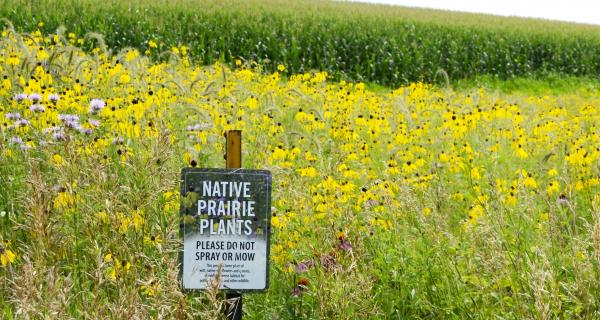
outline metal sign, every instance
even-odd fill
[[[182,280],[184,289],[206,289],[208,281],[214,279],[218,268],[221,268],[221,289],[240,291],[264,291],[268,288],[270,218],[271,198],[271,175],[269,171],[263,170],[235,169],[209,169],[183,168],[182,173],[181,191],[182,201],[181,209],[183,242],[184,242]]]

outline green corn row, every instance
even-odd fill
[[[440,77],[439,70],[444,70],[451,79],[471,78],[478,75],[491,74],[503,79],[518,76],[540,76],[550,74],[596,77],[600,72],[600,27],[526,19],[508,18],[359,4],[326,2],[309,0],[292,2],[255,0],[246,1],[187,0],[130,2],[125,0],[102,1],[98,0],[42,0],[38,1],[6,0],[0,11],[0,16],[11,21],[17,30],[30,31],[38,29],[38,22],[43,22],[42,32],[54,32],[60,25],[79,35],[94,31],[104,35],[106,43],[115,50],[127,47],[148,48],[148,40],[152,39],[160,44],[159,50],[167,51],[172,45],[187,45],[194,61],[207,64],[220,59],[230,64],[236,59],[255,61],[274,71],[279,63],[285,65],[288,73],[297,73],[317,69],[326,71],[338,78],[378,83],[382,85],[395,86],[414,81],[435,82]]]

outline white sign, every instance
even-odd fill
[[[264,170],[230,169],[204,169],[184,168],[182,172],[181,205],[183,243],[182,280],[184,289],[206,289],[208,281],[215,278],[218,268],[221,268],[221,289],[249,291],[262,291],[268,288],[268,271],[271,195],[271,173]]]

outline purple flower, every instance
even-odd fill
[[[28,98],[33,102],[36,103],[40,101],[42,97],[40,94],[36,93],[31,93],[33,94],[30,94]]]
[[[16,126],[14,127],[24,127],[29,125],[30,124],[29,120],[25,119],[20,119],[16,121],[15,121],[14,125]]]
[[[326,254],[321,256],[321,266],[327,270],[333,270],[337,265],[337,261],[335,257],[331,255]]]
[[[366,208],[370,208],[379,204],[379,201],[371,199],[371,200],[366,201],[365,206]]]
[[[30,111],[38,113],[42,113],[45,112],[45,107],[43,105],[37,104],[33,104],[33,105],[29,107]]]
[[[75,122],[65,122],[65,127],[70,128],[76,129],[80,127],[79,123]]]
[[[348,240],[344,239],[340,241],[339,248],[343,250],[348,252],[352,250],[352,246]]]
[[[16,112],[12,113],[8,113],[5,115],[8,120],[16,120],[21,119],[21,117],[20,113]]]
[[[299,273],[305,272],[309,269],[307,265],[303,263],[299,263],[296,267],[296,272]]]
[[[116,145],[119,144],[123,144],[125,141],[126,140],[122,137],[117,137],[113,139],[112,143]]]
[[[53,133],[53,136],[52,134],[54,140],[64,140],[65,138],[65,134],[61,131],[57,131]]]
[[[55,104],[60,100],[60,96],[58,94],[52,93],[54,94],[49,94],[48,98],[49,98],[50,101],[54,104]]]
[[[569,204],[569,200],[567,196],[565,194],[561,194],[559,197],[558,201],[557,199],[558,204],[563,205],[567,205]]]
[[[54,127],[46,128],[45,127],[42,131],[45,133],[48,133],[53,132],[62,131],[62,128],[55,126]]]
[[[293,296],[300,296],[304,293],[303,292],[308,290],[309,286],[309,280],[305,278],[300,278],[297,283],[295,287],[292,289],[291,294]]]
[[[64,122],[78,122],[79,120],[79,119],[78,115],[66,114],[59,114],[59,120],[63,121]]]
[[[94,127],[96,127],[100,126],[100,121],[93,119],[88,119],[88,123]]]
[[[77,128],[79,125],[79,118],[77,115],[67,114],[63,114],[59,115],[59,120],[60,120],[64,123],[65,127],[72,128]]]
[[[81,126],[78,126],[76,129],[81,133],[87,135],[89,135],[94,131],[90,128],[85,128]]]
[[[300,297],[302,295],[303,291],[301,287],[297,286],[295,286],[291,291],[291,296],[298,297]]]
[[[11,137],[9,140],[9,144],[22,144],[23,142],[22,138],[18,136],[14,137]]]
[[[292,288],[291,292],[291,296],[296,297],[300,297],[302,295],[303,291],[301,287],[295,286],[297,287]]]
[[[27,98],[27,94],[23,93],[19,93],[14,96],[14,100],[20,103],[21,102],[25,99]]]
[[[26,144],[21,144],[20,147],[21,150],[26,150],[31,149],[31,146]]]
[[[314,267],[314,262],[311,260],[305,260],[307,261],[300,262],[296,267],[296,272],[298,273],[302,273],[307,271],[311,268]]]
[[[106,105],[105,101],[101,99],[92,99],[90,103],[90,113],[92,113],[94,114],[102,110]]]

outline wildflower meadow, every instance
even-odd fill
[[[459,90],[417,82],[391,89],[374,89],[361,82],[334,81],[326,71],[287,74],[283,63],[270,72],[251,60],[236,59],[231,67],[220,62],[202,66],[189,58],[190,48],[182,43],[161,51],[150,42],[146,53],[134,48],[110,49],[100,33],[77,34],[61,29],[53,33],[21,32],[8,25],[0,34],[0,314],[2,318],[31,319],[210,319],[223,317],[224,296],[215,289],[190,294],[180,290],[180,172],[183,167],[224,168],[224,133],[228,130],[242,130],[242,167],[269,170],[272,175],[270,286],[265,293],[244,295],[244,319],[599,319],[600,310],[600,95],[575,92],[545,95],[511,94],[479,87]]]

